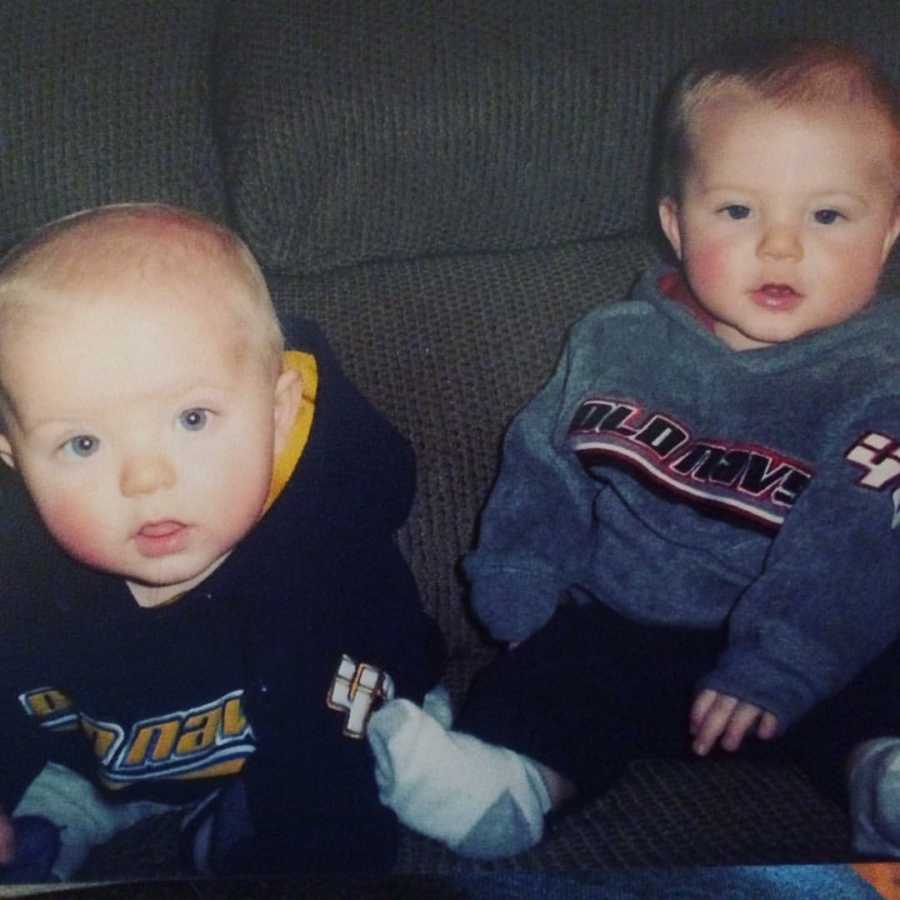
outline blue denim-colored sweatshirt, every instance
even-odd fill
[[[562,594],[573,587],[638,622],[702,628],[727,627],[728,643],[715,668],[700,684],[773,711],[783,728],[848,681],[900,633],[900,302],[883,295],[850,321],[782,344],[738,353],[728,348],[690,311],[660,292],[661,270],[644,275],[630,301],[595,310],[574,326],[555,374],[540,393],[518,414],[507,434],[498,478],[484,511],[477,548],[465,560],[474,610],[497,639],[522,641],[550,619]]]

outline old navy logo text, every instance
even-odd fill
[[[611,458],[636,467],[661,487],[685,499],[729,509],[737,514],[768,525],[779,525],[814,475],[809,467],[778,452],[755,444],[694,438],[687,426],[666,413],[645,411],[636,404],[605,398],[592,398],[583,402],[574,415],[569,430],[569,438],[583,465],[589,469]]]

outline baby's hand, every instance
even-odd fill
[[[691,710],[689,727],[693,742],[692,746],[695,753],[701,756],[706,755],[719,740],[724,750],[737,751],[746,736],[754,727],[758,738],[765,740],[773,739],[778,731],[778,720],[772,713],[732,696],[706,688],[696,697]]]
[[[9,865],[13,861],[15,854],[15,839],[13,826],[9,817],[0,808],[0,865]]]

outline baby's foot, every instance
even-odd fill
[[[407,700],[393,700],[373,715],[368,725],[368,738],[376,759],[376,777],[382,802],[395,811],[401,822],[416,831],[436,839],[463,856],[487,859],[513,855],[534,846],[542,837],[544,816],[551,803],[543,780],[533,760],[505,748],[489,744],[470,735],[446,730],[437,720]]]
[[[890,737],[867,741],[855,750],[850,760],[848,780],[854,848],[861,853],[881,856],[900,857],[900,738]]]

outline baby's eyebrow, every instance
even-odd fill
[[[808,199],[813,203],[821,203],[843,201],[850,201],[867,207],[871,204],[866,197],[854,191],[840,188],[834,188],[811,193]],[[743,186],[738,183],[732,184],[723,184],[701,184],[700,190],[702,194],[712,196],[720,194],[739,198],[753,198],[755,193],[753,188]]]
[[[851,191],[836,190],[834,191],[825,191],[815,195],[814,199],[818,202],[825,203],[829,201],[850,201],[864,206],[868,206],[869,202],[866,197]]]
[[[55,417],[49,418],[39,419],[33,422],[23,422],[23,430],[33,433],[44,431],[60,431],[72,429],[81,429],[84,425],[84,420],[80,418],[70,417]]]
[[[751,196],[754,192],[753,188],[736,183],[704,183],[701,179],[700,188],[701,193],[708,194],[722,193],[723,194],[738,194],[746,196]]]

